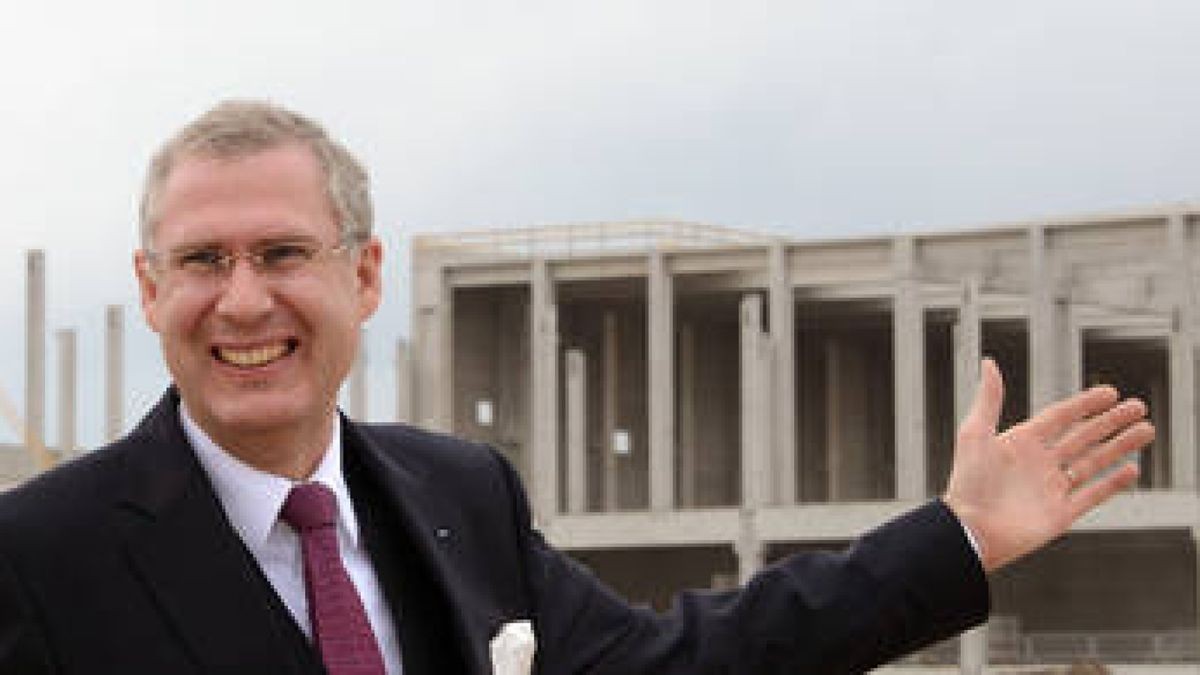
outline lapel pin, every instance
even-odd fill
[[[443,540],[448,539],[450,535],[450,529],[443,527],[438,527],[435,532],[436,537]]]

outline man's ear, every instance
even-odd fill
[[[364,321],[373,315],[380,304],[382,292],[382,245],[378,237],[373,237],[362,246],[358,256],[355,270],[359,300],[359,320]]]
[[[139,289],[140,302],[144,318],[148,326],[155,332],[159,331],[156,319],[156,311],[159,291],[158,282],[146,251],[143,249],[139,249],[133,253],[133,266]]]

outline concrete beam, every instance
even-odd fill
[[[780,243],[772,246],[770,254],[770,332],[774,362],[773,372],[774,464],[775,493],[778,503],[789,504],[797,501],[797,424],[796,391],[795,299],[788,275],[787,247]]]
[[[124,394],[125,390],[124,377],[124,311],[122,305],[107,305],[106,310],[105,331],[105,441],[113,441],[120,437],[124,429]]]
[[[1200,496],[1193,492],[1170,491],[1136,491],[1119,494],[1082,517],[1071,529],[1077,531],[1145,530],[1194,527],[1200,520]]]
[[[646,511],[629,511],[610,513],[564,514],[543,528],[543,533],[554,546],[561,549],[623,549],[644,547],[734,545],[738,538],[741,526],[741,517],[737,509],[696,509],[696,510],[656,512]]]
[[[648,335],[649,467],[649,501],[651,510],[667,510],[675,506],[675,390],[674,295],[672,279],[662,252],[651,252],[648,262],[648,289],[647,316]]]
[[[908,502],[898,501],[823,502],[759,509],[756,520],[756,530],[763,541],[776,542],[833,541],[847,541],[856,538],[884,522],[920,505],[925,500]]]
[[[57,444],[60,459],[66,459],[74,455],[77,449],[77,346],[76,331],[72,329],[61,329],[56,332],[58,348],[58,435]]]
[[[901,499],[921,499],[927,495],[927,453],[925,397],[925,330],[924,308],[917,279],[917,265],[915,245],[913,237],[903,236],[894,240],[893,261],[896,284],[893,306],[893,350],[895,426],[895,495]]]
[[[46,357],[45,353],[46,311],[45,255],[43,250],[31,250],[27,252],[26,321],[25,433],[24,444],[30,450],[43,447],[45,440]]]

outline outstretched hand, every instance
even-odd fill
[[[958,430],[953,466],[944,501],[976,538],[984,568],[990,572],[1044,545],[1064,532],[1082,515],[1135,481],[1138,474],[1137,464],[1120,463],[1124,457],[1145,447],[1154,438],[1154,428],[1145,420],[1146,406],[1135,398],[1119,402],[1117,390],[1107,386],[1094,387],[1048,406],[1036,415],[1000,434],[997,429],[1004,393],[1000,371],[992,359],[983,360],[980,383],[972,408]]]

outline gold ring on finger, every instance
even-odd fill
[[[1080,477],[1076,471],[1069,465],[1063,465],[1062,470],[1067,479],[1070,486],[1075,487],[1080,481]]]

